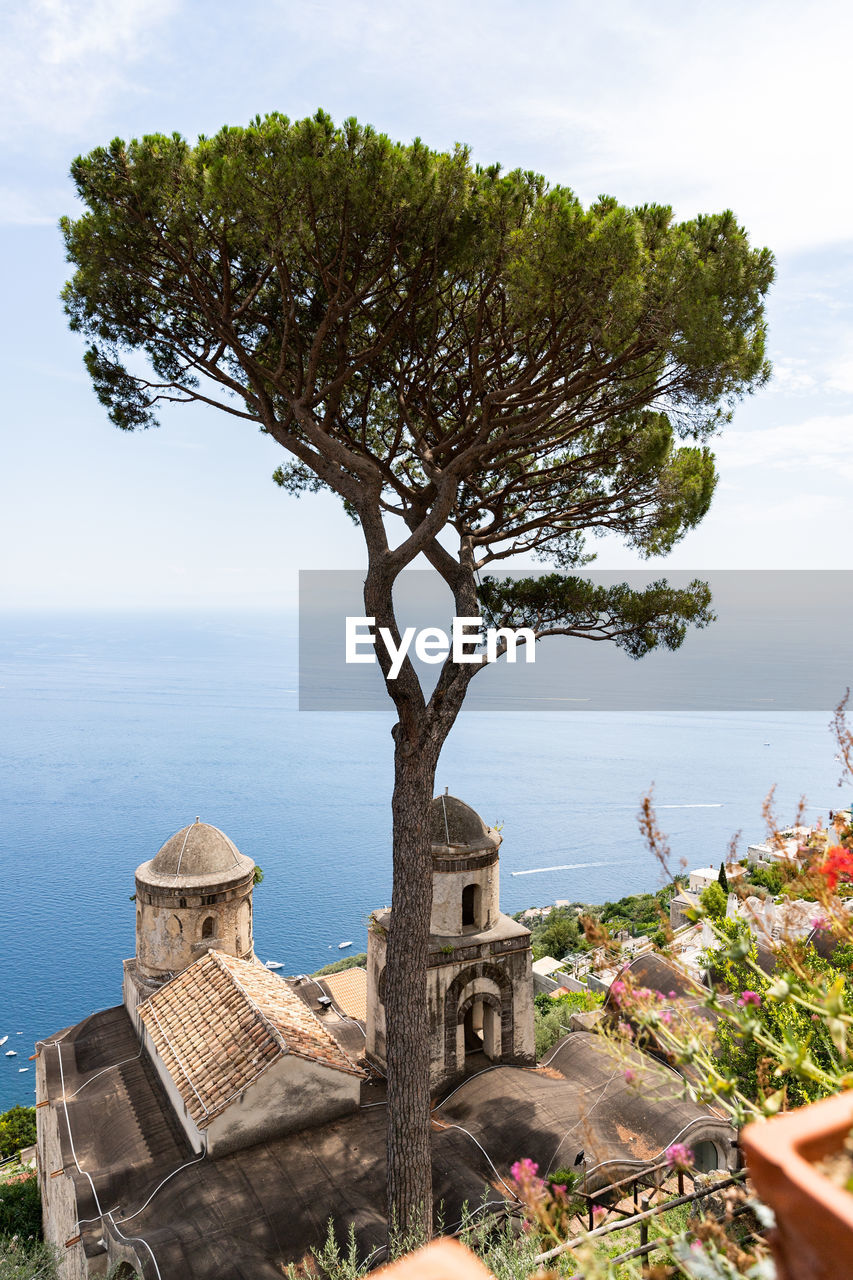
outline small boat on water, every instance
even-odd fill
[[[29,1071],[29,1067],[18,1067],[19,1073],[20,1073]]]
[[[13,1050],[8,1050],[10,1051],[7,1051],[5,1056],[10,1057],[17,1056],[17,1051]]]
[[[279,962],[269,960],[266,961],[264,966],[269,970],[278,970],[283,968],[283,964]]]
[[[338,945],[338,949],[344,949],[349,947],[353,945],[351,940],[347,940],[339,943]]]
[[[0,1040],[0,1047],[7,1042],[8,1038],[8,1035],[4,1035]]]

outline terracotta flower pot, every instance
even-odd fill
[[[853,1090],[789,1112],[773,1119],[748,1125],[740,1136],[750,1175],[761,1199],[774,1211],[777,1227],[771,1238],[780,1280],[842,1280],[853,1277],[853,1195],[825,1178],[814,1166],[814,1162],[839,1150],[853,1125]]]
[[[490,1274],[476,1256],[454,1239],[443,1238],[435,1240],[423,1248],[374,1273],[383,1280],[492,1280]]]

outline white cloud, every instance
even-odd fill
[[[820,471],[853,480],[853,413],[836,416],[826,415],[816,416],[800,422],[756,430],[730,430],[716,443],[715,450],[721,474],[736,469],[753,467],[781,471]]]
[[[853,350],[849,350],[830,363],[826,385],[828,390],[848,394],[853,394]]]
[[[808,362],[801,359],[784,358],[774,362],[773,369],[773,376],[770,385],[771,390],[786,394],[796,394],[814,390],[818,385],[816,377],[809,370],[807,366]]]
[[[0,189],[0,225],[36,226],[43,225],[55,225],[59,213],[52,213],[50,207],[50,197],[40,194],[35,194],[25,190],[18,190],[3,185]]]
[[[105,107],[130,88],[141,89],[130,79],[130,68],[146,56],[151,36],[176,8],[173,0],[26,0],[17,2],[7,15],[0,64],[0,130],[7,139],[16,139],[34,129],[69,134],[83,127]]]
[[[852,173],[846,161],[853,92],[847,57],[853,38],[853,8],[839,0],[816,0],[807,6],[788,0],[721,0],[711,9],[674,0],[601,0],[594,6],[543,0],[520,9],[515,0],[294,0],[246,0],[237,19],[231,6],[194,0],[15,0],[0,59],[0,95],[6,99],[7,136],[16,137],[21,123],[61,137],[87,129],[109,111],[108,129],[131,132],[152,117],[173,119],[176,127],[215,128],[225,120],[243,121],[256,110],[282,109],[294,114],[322,103],[339,116],[354,112],[401,137],[421,133],[435,146],[470,140],[479,160],[534,167],[576,188],[585,201],[605,190],[629,202],[672,200],[680,217],[731,205],[756,241],[781,252],[851,240]]]
[[[409,117],[419,107],[424,128],[434,132],[437,119],[454,121],[459,136],[476,142],[479,159],[545,167],[549,177],[572,184],[586,200],[604,191],[632,201],[673,200],[680,216],[730,205],[747,225],[755,241],[780,251],[849,240],[851,193],[848,130],[853,95],[848,63],[853,31],[853,10],[839,0],[819,0],[806,6],[787,0],[755,0],[749,5],[722,0],[713,6],[630,0],[604,0],[592,7],[545,2],[522,8],[502,0],[434,0],[430,6],[413,2],[315,0],[315,4],[280,6],[277,17],[298,42],[319,56],[342,63],[350,56],[378,99],[383,85],[393,114]]]

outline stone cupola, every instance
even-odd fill
[[[125,962],[125,1002],[131,1011],[158,986],[178,974],[209,950],[217,950],[240,959],[253,958],[252,902],[255,862],[239,852],[231,840],[219,829],[198,820],[179,831],[166,842],[153,859],[140,865],[136,871],[136,959]],[[128,978],[137,989],[129,1001]]]
[[[434,1096],[489,1060],[531,1065],[534,1057],[532,962],[529,931],[501,912],[499,898],[499,850],[502,835],[483,821],[473,808],[446,793],[432,800],[427,816],[432,858],[432,899],[425,1017],[428,1021],[430,1038],[430,1083]],[[383,1072],[386,1067],[385,1004],[387,976],[385,968],[387,931],[392,925],[392,911],[374,912],[368,934],[368,978],[366,1055]]]
[[[431,922],[431,933],[438,936],[455,937],[487,929],[499,916],[499,849],[501,837],[498,831],[486,825],[476,811],[456,797],[444,793],[431,802],[429,817],[433,872],[433,892]]]

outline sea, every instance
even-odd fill
[[[297,689],[297,623],[295,615],[233,611],[214,613],[7,613],[0,617],[0,1033],[0,1108],[33,1101],[33,1043],[121,999],[122,960],[134,951],[134,868],[195,817],[223,829],[265,872],[255,892],[255,952],[291,973],[310,971],[366,947],[366,917],[390,901],[391,711],[299,711]],[[741,849],[765,836],[761,802],[773,785],[779,819],[789,822],[803,796],[809,822],[851,800],[838,786],[839,767],[827,708],[821,711],[463,711],[443,751],[436,781],[502,829],[501,900],[507,913],[564,899],[599,903],[660,887],[663,874],[643,843],[636,820],[641,799],[653,786],[659,824],[669,839],[674,866],[718,864],[738,831]]]

